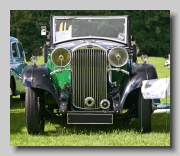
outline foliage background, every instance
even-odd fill
[[[66,15],[79,15],[83,16],[88,15],[104,15],[108,16],[113,15],[130,15],[131,19],[131,34],[135,36],[136,42],[140,49],[139,55],[147,53],[150,56],[167,56],[170,52],[170,10],[10,10],[10,35],[18,38],[22,42],[24,49],[28,52],[27,59],[29,59],[32,54],[38,56],[42,55],[42,49],[40,48],[46,41],[46,37],[40,34],[41,30],[41,26],[45,25],[49,31],[49,24],[50,15],[57,15],[61,16]]]

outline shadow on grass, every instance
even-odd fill
[[[10,108],[11,110],[18,109],[24,109],[25,107],[25,101],[24,100],[20,100],[20,97],[18,96],[14,96],[12,99],[12,108]]]
[[[128,131],[132,128],[130,126],[124,125],[125,124],[121,121],[117,122],[115,120],[114,124],[106,125],[88,124],[90,125],[86,124],[81,125],[75,124],[67,124],[66,121],[67,121],[66,118],[62,118],[64,119],[54,120],[49,120],[50,123],[55,125],[56,131],[54,131],[55,132],[57,132],[57,135],[62,134],[77,134],[75,135],[82,134],[88,134],[86,135],[92,134],[109,133],[111,133],[123,131]],[[45,135],[51,135],[51,132],[53,132],[53,131],[49,132],[51,131],[45,131]]]
[[[123,122],[123,120],[114,120],[114,122],[113,124],[105,125],[84,125],[68,124],[66,123],[67,119],[65,118],[59,118],[59,120],[57,119],[45,121],[48,123],[48,122],[55,126],[56,131],[49,131],[45,129],[45,131],[44,135],[48,135],[46,136],[52,135],[52,133],[59,135],[62,134],[72,134],[70,135],[77,134],[75,135],[82,134],[88,134],[86,135],[95,134],[99,134],[104,133],[109,134],[114,133],[129,132],[140,133],[140,131],[138,129],[139,123],[138,119],[135,119],[133,123],[132,121],[132,124],[128,125]],[[152,132],[155,133],[169,133],[170,131],[170,114],[153,114],[152,117]]]
[[[10,133],[13,134],[21,133],[22,131],[22,129],[26,127],[25,118],[25,106],[24,101],[22,101],[18,98],[20,97],[13,97],[13,104],[11,109],[10,110]]]

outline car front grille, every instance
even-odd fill
[[[74,50],[72,53],[72,78],[73,96],[72,101],[74,106],[77,108],[86,109],[84,110],[91,109],[99,109],[100,105],[100,101],[107,98],[107,73],[106,69],[107,65],[106,64],[107,60],[106,56],[106,51],[102,48],[97,46],[93,46],[93,48],[89,49],[84,46]],[[94,99],[95,103],[92,107],[87,107],[86,103],[85,105],[85,100],[88,96]]]

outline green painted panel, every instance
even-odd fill
[[[71,72],[69,71],[63,71],[59,73],[56,73],[53,75],[51,77],[52,80],[54,85],[55,85],[56,89],[58,89],[58,87],[63,88],[66,86],[64,85],[70,84],[71,80]],[[48,67],[49,72],[51,72],[55,70],[57,70],[60,68],[55,66],[54,65],[48,58],[47,64],[46,62],[47,69]],[[68,67],[64,67],[68,69],[69,67],[70,69],[70,65],[66,66]]]
[[[121,72],[113,71],[112,72],[112,82],[115,82],[123,79],[123,77],[127,74],[124,74],[124,73],[120,71]],[[129,71],[128,67],[129,68],[126,64],[125,66],[121,67],[121,69],[125,69],[123,70]],[[115,68],[114,66],[113,68]]]

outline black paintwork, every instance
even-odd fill
[[[132,76],[130,78],[128,83],[127,83],[123,93],[121,97],[122,97],[120,102],[120,106],[119,110],[121,111],[124,105],[124,103],[126,99],[126,98],[130,92],[136,89],[141,87],[142,85],[142,81],[145,80],[152,79],[156,79],[158,78],[156,70],[154,66],[150,64],[136,64],[132,66]]]
[[[53,84],[49,78],[48,77],[49,73],[47,68],[43,65],[39,66],[33,65],[29,66],[28,66],[24,69],[22,78],[22,82],[26,87],[30,87],[43,89],[49,92],[53,95],[56,100],[59,106],[59,97],[57,92]]]

